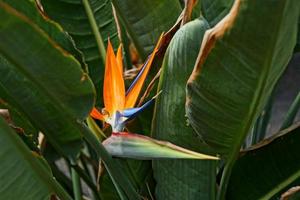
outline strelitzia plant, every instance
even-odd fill
[[[123,77],[122,49],[122,46],[120,45],[117,52],[116,56],[110,41],[108,43],[106,58],[105,68],[105,72],[103,88],[103,100],[105,108],[100,111],[96,108],[92,109],[91,116],[94,118],[105,122],[111,125],[112,129],[112,132],[118,132],[123,131],[126,122],[130,120],[152,103],[157,95],[140,107],[135,107],[137,101],[145,81],[148,73],[153,62],[154,57],[159,48],[161,39],[161,36],[155,48],[147,60],[126,92],[125,91],[125,85]]]
[[[115,156],[139,159],[170,158],[206,159],[219,159],[216,157],[202,154],[188,150],[167,142],[157,140],[143,135],[124,132],[125,124],[150,105],[160,93],[160,92],[145,103],[139,107],[135,107],[148,73],[153,63],[154,58],[160,47],[163,40],[163,34],[159,39],[152,53],[150,54],[132,83],[125,93],[125,85],[123,76],[122,47],[120,44],[116,56],[110,41],[108,41],[106,56],[103,90],[103,96],[104,108],[99,111],[97,108],[93,108],[90,114],[92,118],[102,121],[112,126],[112,134],[103,143],[109,153]]]

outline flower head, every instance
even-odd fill
[[[103,99],[105,108],[100,111],[95,108],[92,110],[91,115],[94,118],[104,121],[112,126],[113,132],[119,132],[123,130],[126,121],[131,119],[153,102],[154,98],[153,98],[140,107],[134,107],[136,103],[147,75],[149,71],[153,61],[155,54],[158,50],[161,39],[160,39],[154,50],[145,63],[131,85],[125,93],[125,86],[123,76],[123,69],[122,56],[121,45],[118,49],[116,57],[113,48],[109,40],[108,44],[105,65],[104,87],[103,92]]]

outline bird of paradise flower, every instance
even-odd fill
[[[191,151],[177,146],[168,142],[161,141],[141,135],[124,132],[125,123],[134,118],[139,113],[149,106],[155,99],[157,95],[144,104],[140,107],[134,107],[136,103],[156,54],[159,50],[163,37],[161,36],[157,44],[145,63],[126,92],[123,76],[122,49],[120,45],[117,51],[117,55],[115,55],[113,48],[109,40],[108,43],[105,66],[104,83],[103,94],[104,108],[100,111],[94,107],[91,113],[91,117],[105,122],[111,125],[112,129],[112,135],[107,139],[103,143],[106,148],[112,155],[122,157],[140,158],[144,159],[151,158],[177,158],[200,159],[219,159],[216,157],[207,155]]]
[[[104,83],[103,94],[104,108],[100,111],[95,108],[92,110],[91,115],[94,118],[105,122],[111,125],[113,132],[118,132],[123,131],[125,123],[134,117],[148,106],[155,100],[153,98],[140,107],[134,107],[137,101],[142,88],[144,83],[153,61],[156,52],[157,52],[160,43],[159,41],[154,50],[147,60],[134,80],[126,92],[125,91],[125,86],[123,76],[122,50],[120,45],[117,52],[117,56],[115,56],[113,48],[109,40],[108,44],[106,57],[105,70]]]

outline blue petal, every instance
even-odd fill
[[[151,55],[149,55],[146,61],[142,67],[142,69],[141,69],[136,77],[126,92],[126,95],[130,92],[139,79],[145,69],[145,66],[146,68],[148,61],[149,63],[149,59]]]
[[[155,98],[153,98],[147,102],[140,107],[136,108],[131,108],[123,110],[121,113],[122,116],[128,118],[126,121],[130,120],[135,117],[135,116],[141,112],[150,105],[151,105],[152,102],[154,102]]]

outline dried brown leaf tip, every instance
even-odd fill
[[[235,0],[235,1],[229,13],[217,24],[212,28],[206,31],[203,40],[197,59],[193,72],[189,80],[189,82],[195,79],[195,78],[199,73],[200,75],[201,67],[205,61],[211,51],[215,45],[216,41],[223,37],[226,32],[232,27],[238,15],[240,8],[241,4],[241,0]]]

